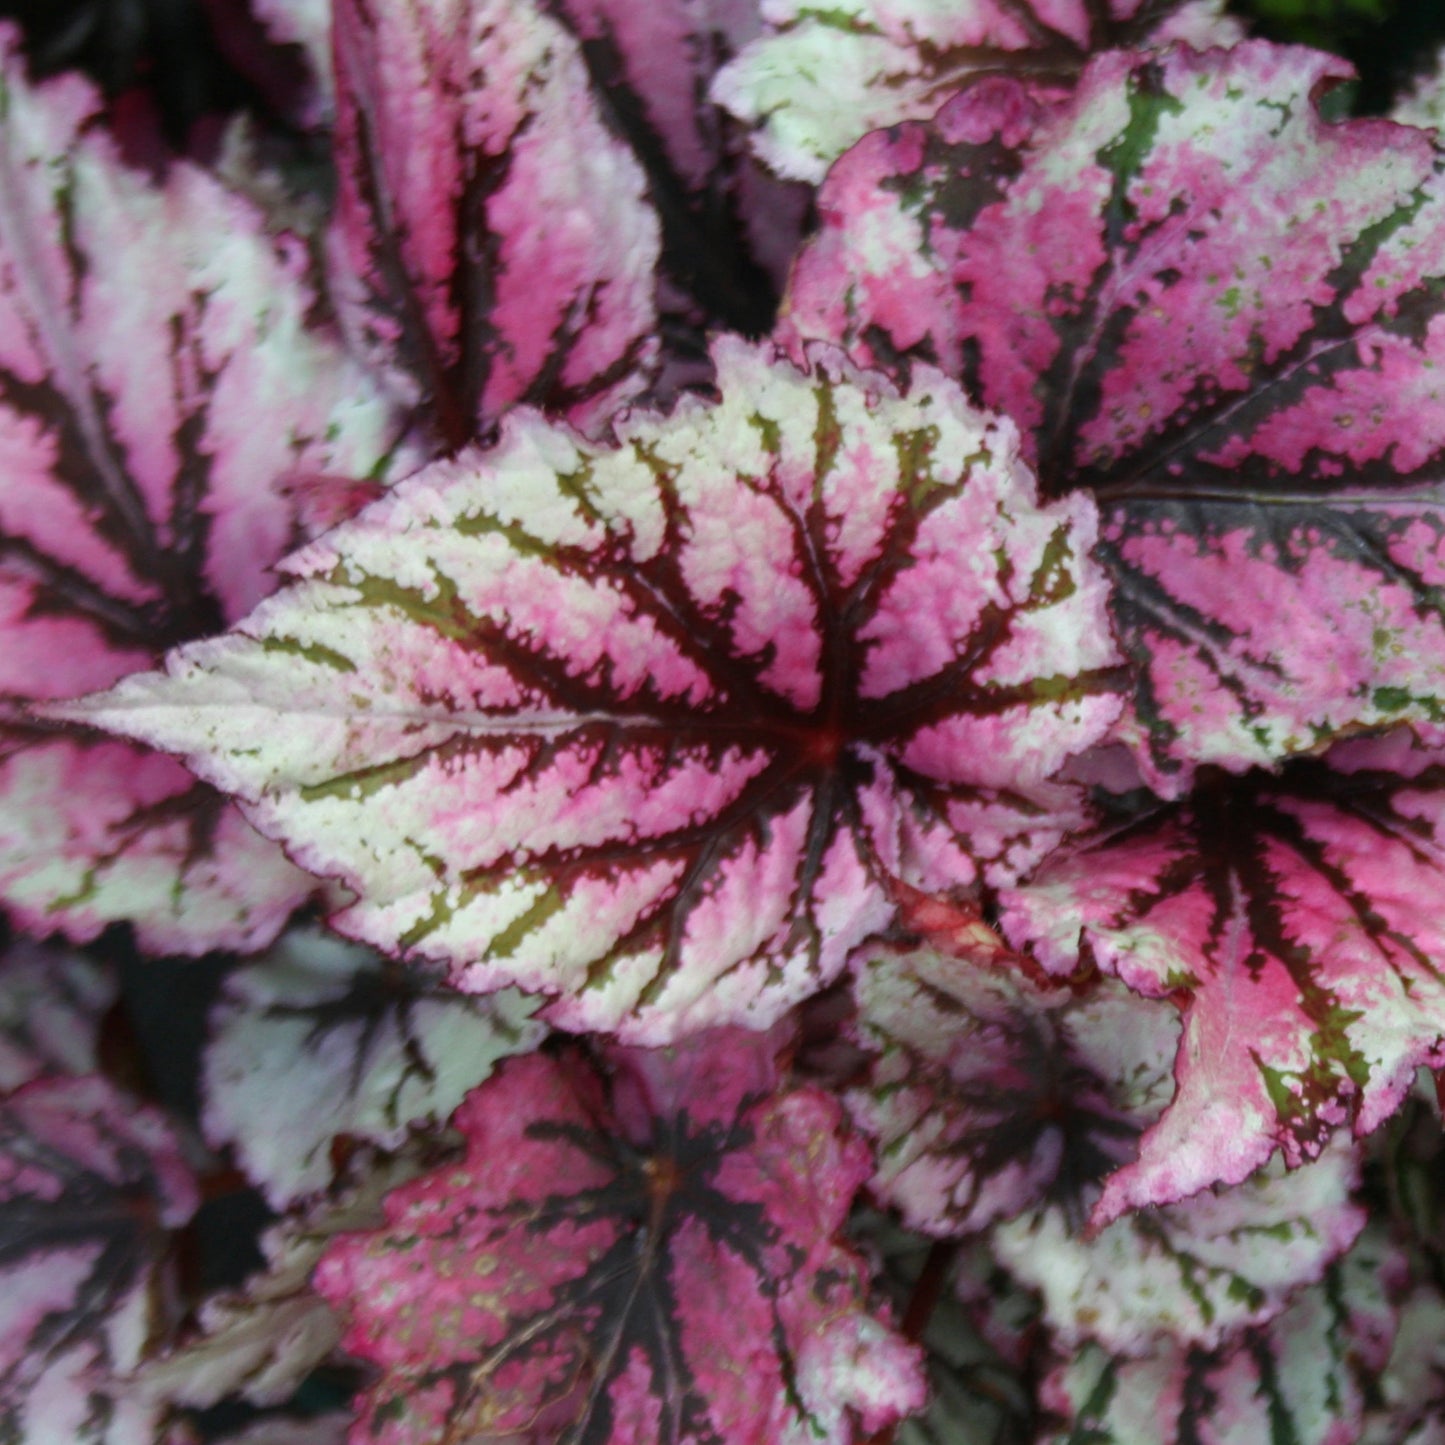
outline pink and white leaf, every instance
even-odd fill
[[[1102,1180],[1131,1158],[1139,1133],[1156,1119],[1174,1089],[1170,1069],[1179,1028],[1171,1008],[1141,1000],[1110,981],[1086,994],[1031,985],[1000,944],[994,958],[956,957],[930,949],[868,948],[854,965],[858,1042],[872,1056],[866,1084],[844,1096],[856,1124],[877,1142],[878,1168],[871,1185],[875,1197],[900,1210],[908,1227],[941,1237],[957,1237],[1057,1202],[1071,1219],[1091,1203]]]
[[[488,1076],[500,1058],[536,1047],[546,1030],[530,1018],[538,1003],[509,989],[486,1000],[462,994],[417,972],[404,972],[371,951],[315,931],[292,930],[265,955],[230,974],[213,1017],[202,1070],[203,1120],[207,1141],[217,1148],[231,1145],[242,1168],[277,1210],[332,1184],[332,1141],[343,1135],[394,1151],[415,1127],[444,1122],[468,1091]]]
[[[1030,78],[1045,91],[1065,89],[1092,52],[1115,48],[1145,48],[1184,39],[1199,47],[1236,44],[1244,32],[1216,0],[1166,0],[1164,4],[1124,0],[1092,5],[1086,0],[979,0],[947,7],[921,0],[849,0],[821,7],[803,0],[763,0],[767,31],[721,72],[713,91],[717,99],[754,130],[754,148],[780,175],[821,183],[830,165],[868,132],[927,117],[982,73],[1002,70]]]
[[[114,979],[96,963],[71,950],[19,939],[0,955],[0,1094],[46,1075],[83,1074],[97,1071],[100,1024],[118,994]]]
[[[360,353],[424,419],[440,446],[454,451],[486,430],[505,408],[524,401],[596,428],[641,387],[655,351],[654,273],[661,243],[642,168],[608,127],[574,39],[533,0],[421,0],[414,4],[335,0],[337,205],[329,245],[334,294],[343,323]]]
[[[1134,1359],[1112,1356],[1101,1346],[1089,1345],[1060,1361],[1042,1383],[1041,1402],[1057,1424],[1037,1437],[1050,1445],[1085,1439],[1097,1445],[1136,1445],[1141,1439],[1166,1445],[1236,1445],[1259,1441],[1289,1441],[1291,1445],[1350,1445],[1359,1440],[1365,1406],[1389,1353],[1399,1319],[1386,1297],[1385,1278],[1392,1266],[1392,1248],[1379,1231],[1370,1229],[1320,1284],[1307,1287],[1269,1324],[1238,1331],[1217,1348],[1205,1351],[1163,1335],[1149,1355]]]
[[[359,1400],[351,1440],[382,1445],[495,1435],[528,1442],[653,1440],[669,1445],[706,1438],[840,1444],[886,1426],[924,1402],[919,1354],[867,1307],[868,1281],[860,1259],[836,1240],[869,1168],[866,1148],[841,1134],[841,1109],[820,1090],[779,1086],[770,1036],[719,1030],[664,1051],[614,1050],[601,1073],[577,1053],[513,1058],[466,1100],[452,1122],[467,1137],[467,1158],[394,1191],[386,1200],[386,1227],[334,1242],[316,1272],[316,1287],[348,1319],[345,1347],[377,1368],[377,1379]]]
[[[254,210],[200,171],[177,162],[163,188],[124,167],[96,119],[100,98],[75,75],[31,86],[8,31],[0,39],[0,83],[6,115],[0,158],[0,522],[0,895],[21,926],[88,940],[113,921],[134,921],[142,946],[162,952],[257,947],[316,886],[176,764],[133,748],[22,722],[26,702],[69,697],[145,667],[170,643],[216,630],[251,608],[273,585],[270,566],[300,539],[293,510],[276,483],[294,471],[380,471],[396,441],[395,420],[333,338],[306,328],[313,302],[300,250],[267,237]]]
[[[1105,511],[1103,559],[1116,580],[1115,622],[1142,680],[1130,737],[1158,785],[1182,790],[1195,763],[1243,767],[1322,745],[1357,728],[1435,715],[1445,636],[1439,621],[1438,499],[1433,489],[1445,446],[1440,417],[1445,160],[1425,133],[1378,120],[1327,122],[1318,97],[1350,75],[1347,65],[1317,52],[1250,43],[1225,51],[1103,55],[1089,65],[1073,97],[1049,101],[1014,79],[982,81],[932,119],[868,137],[838,165],[819,195],[823,226],[795,269],[784,333],[845,343],[859,362],[929,360],[1019,423],[1047,496],[1088,485]]]
[[[1080,1237],[1058,1204],[997,1225],[988,1238],[993,1255],[1022,1285],[1039,1290],[1055,1342],[1065,1351],[1096,1341],[1115,1357],[1146,1358],[1164,1342],[1216,1350],[1243,1327],[1262,1325],[1278,1314],[1301,1286],[1319,1284],[1327,1268],[1353,1244],[1367,1217],[1352,1195],[1360,1172],[1352,1143],[1338,1140],[1314,1161],[1287,1175],[1279,1159],[1242,1185],[1200,1192],[1181,1203],[1131,1214],[1090,1237]]]
[[[146,1362],[135,1377],[136,1387],[147,1399],[208,1410],[227,1397],[239,1397],[257,1406],[277,1406],[289,1400],[307,1376],[340,1346],[341,1320],[310,1286],[311,1273],[332,1240],[343,1233],[378,1227],[382,1221],[381,1202],[385,1194],[430,1168],[438,1151],[413,1147],[393,1157],[368,1159],[357,1181],[336,1196],[319,1199],[274,1223],[260,1239],[267,1265],[239,1288],[210,1296],[200,1307],[194,1329],[162,1356]]]
[[[1117,732],[1137,755],[1155,791],[1176,796],[1189,786],[1195,761],[1216,762],[1236,771],[1316,749],[1360,729],[1440,716],[1445,709],[1445,625],[1440,606],[1445,575],[1445,536],[1439,488],[1434,486],[1412,492],[1305,496],[1244,494],[1240,499],[1130,501],[1107,509],[1099,556],[1114,578],[1113,613],[1138,677],[1135,704]]]
[[[618,448],[598,447],[527,412],[510,416],[497,449],[434,465],[287,564],[297,582],[228,637],[177,653],[160,673],[63,712],[181,752],[203,776],[245,799],[248,815],[308,867],[342,877],[361,897],[334,924],[377,947],[443,960],[468,992],[513,985],[558,996],[547,1017],[568,1030],[617,1030],[650,1044],[717,1023],[764,1027],[838,976],[852,950],[895,918],[897,880],[933,893],[1016,876],[1076,822],[1053,808],[1069,792],[1049,777],[1109,729],[1122,705],[1087,497],[1038,507],[1010,426],[977,413],[945,378],[920,371],[908,396],[833,359],[800,372],[762,348],[727,340],[716,348],[722,402],[685,399],[670,416],[633,413]]]
[[[1343,746],[1335,769],[1315,761],[1294,763],[1280,780],[1259,776],[1224,783],[1108,834],[1067,845],[1024,886],[1004,891],[1004,932],[1056,973],[1070,973],[1084,955],[1143,995],[1174,1000],[1185,1025],[1175,1065],[1177,1093],[1161,1120],[1143,1137],[1139,1159],[1111,1178],[1094,1217],[1103,1223],[1127,1209],[1181,1199],[1212,1183],[1241,1181],[1281,1148],[1291,1167],[1316,1154],[1337,1129],[1369,1133],[1401,1104],[1419,1067],[1445,1065],[1445,934],[1444,780],[1437,749],[1418,747],[1409,777],[1399,771],[1406,738]]]
[[[715,75],[763,29],[758,0],[661,0],[642,6],[627,0],[549,0],[548,8],[575,33],[598,93],[604,97],[611,123],[621,131],[644,168],[663,232],[663,267],[712,323],[751,335],[768,331],[773,307],[801,238],[811,196],[808,188],[777,180],[749,151],[743,126],[724,113],[708,94]]]
[[[166,1319],[160,1303],[170,1232],[187,1222],[200,1201],[177,1138],[160,1114],[93,1076],[37,1079],[0,1101],[0,1372],[0,1426],[7,1438],[33,1445],[63,1440],[92,1445],[122,1445],[156,1439],[155,1411],[118,1380],[140,1363]]]

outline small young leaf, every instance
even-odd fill
[[[438,442],[454,451],[487,428],[506,407],[524,401],[596,426],[639,389],[655,347],[654,275],[660,239],[640,166],[606,125],[575,42],[534,0],[335,0],[337,208],[329,245],[337,306],[354,343],[411,403],[419,404]]]
[[[293,510],[275,484],[289,472],[376,472],[395,441],[393,419],[333,339],[306,329],[312,303],[300,252],[268,237],[251,206],[179,161],[161,188],[123,166],[96,120],[99,98],[74,75],[32,87],[7,29],[0,41],[0,429],[6,461],[0,473],[0,895],[22,926],[88,940],[114,920],[131,919],[145,948],[192,952],[263,944],[316,885],[169,759],[21,721],[25,701],[71,697],[146,666],[171,643],[216,630],[251,607],[272,587],[271,564],[300,539]]]
[[[1238,22],[1223,16],[1220,0],[979,0],[950,6],[918,0],[842,0],[822,6],[812,0],[773,0],[764,6],[770,31],[721,72],[713,91],[718,100],[757,131],[753,140],[758,153],[782,175],[818,183],[835,160],[867,133],[910,119],[924,119],[981,73],[1002,71],[1029,76],[1042,88],[1059,89],[1075,77],[1090,52],[1188,40],[1200,47],[1231,44],[1243,37]]]
[[[443,1122],[470,1089],[487,1077],[499,1058],[536,1047],[545,1030],[529,1019],[538,1003],[509,990],[482,1001],[399,969],[369,951],[315,932],[291,931],[264,957],[231,974],[215,1014],[203,1072],[205,1133],[212,1146],[234,1145],[241,1167],[277,1210],[332,1183],[331,1143],[339,1134],[369,1141],[387,1150],[401,1146],[413,1124]],[[306,1108],[288,1108],[287,1100],[307,1100]]]
[[[362,1398],[352,1439],[394,1445],[500,1436],[566,1444],[761,1439],[781,1445],[844,1445],[922,1405],[923,1384],[918,1353],[866,1309],[867,1278],[857,1257],[834,1241],[869,1167],[865,1148],[840,1136],[836,1101],[812,1088],[778,1089],[770,1037],[720,1030],[664,1052],[614,1051],[603,1075],[574,1054],[513,1058],[467,1099],[453,1121],[467,1138],[467,1158],[396,1190],[386,1201],[387,1227],[335,1242],[317,1270],[316,1288],[349,1317],[345,1348],[378,1366],[381,1375]]]
[[[1067,845],[1023,887],[1004,891],[1002,922],[1015,945],[1030,945],[1046,969],[1068,974],[1083,954],[1145,996],[1173,999],[1184,1011],[1184,1030],[1175,1067],[1178,1092],[1162,1120],[1143,1137],[1139,1159],[1111,1178],[1095,1215],[1101,1223],[1132,1207],[1171,1202],[1214,1182],[1241,1181],[1280,1147],[1291,1166],[1315,1154],[1342,1125],[1366,1134],[1387,1118],[1410,1089],[1416,1067],[1445,1065],[1445,851],[1445,770],[1438,752],[1402,736],[1341,747],[1330,766],[1313,760],[1292,763],[1281,779],[1218,780],[1186,803],[1164,807],[1108,834]]]
[[[155,1410],[115,1381],[138,1365],[163,1321],[159,1288],[169,1232],[186,1222],[198,1204],[197,1190],[175,1137],[161,1115],[123,1095],[100,1076],[37,1079],[0,1102],[0,1371],[0,1436],[21,1445],[147,1445],[158,1437]]]
[[[1445,160],[1426,134],[1376,120],[1327,123],[1318,97],[1351,72],[1328,55],[1255,43],[1201,56],[1187,49],[1096,58],[1069,100],[1047,102],[1013,79],[982,81],[934,118],[868,137],[836,167],[819,197],[824,229],[797,264],[784,328],[794,337],[843,341],[863,364],[926,358],[1020,423],[1046,495],[1088,485],[1100,496],[1120,634],[1141,672],[1140,716],[1131,733],[1156,783],[1185,787],[1191,762],[1241,769],[1379,723],[1438,716],[1444,639],[1437,496],[1421,491],[1392,506],[1394,491],[1434,486],[1445,449],[1440,382],[1445,344]]]
[[[343,876],[361,897],[336,926],[379,947],[446,959],[459,986],[479,992],[508,984],[561,996],[548,1017],[569,1030],[615,1029],[648,1044],[720,1022],[764,1027],[837,976],[851,950],[894,917],[896,879],[935,893],[1018,875],[1073,823],[1049,813],[1062,790],[1046,780],[1108,729],[1121,707],[1101,577],[1089,560],[1094,513],[1085,496],[1038,508],[1010,427],[975,412],[952,383],[921,370],[908,397],[831,359],[807,374],[736,340],[717,346],[722,402],[683,401],[669,418],[638,412],[625,421],[621,449],[603,450],[526,412],[509,417],[497,450],[435,465],[287,564],[300,580],[229,637],[177,653],[167,675],[133,679],[105,698],[63,711],[184,753],[203,775],[247,800],[248,815],[310,868]]]

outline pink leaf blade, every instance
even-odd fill
[[[1177,1093],[1170,1109],[1142,1141],[1139,1160],[1111,1178],[1094,1216],[1100,1224],[1131,1208],[1183,1198],[1211,1183],[1237,1183],[1281,1148],[1291,1166],[1313,1156],[1343,1127],[1362,1135],[1378,1126],[1401,1102],[1419,1065],[1440,1065],[1445,985],[1441,970],[1438,778],[1427,751],[1413,779],[1369,768],[1367,754],[1348,776],[1315,763],[1296,763],[1283,781],[1255,778],[1142,819],[1118,835],[1072,846],[1004,900],[1004,929],[1017,945],[1030,944],[1046,967],[1067,972],[1084,948],[1101,968],[1148,996],[1170,998],[1182,1009],[1184,1031],[1175,1067]]]
[[[917,1355],[865,1307],[866,1284],[856,1259],[833,1240],[867,1168],[862,1149],[839,1136],[837,1105],[816,1091],[743,1092],[733,1118],[699,1126],[681,1097],[660,1117],[630,1110],[631,1126],[610,1112],[607,1084],[578,1059],[535,1056],[509,1061],[463,1105],[454,1122],[468,1138],[468,1157],[391,1194],[384,1230],[342,1238],[328,1250],[315,1278],[322,1294],[350,1316],[346,1347],[382,1367],[382,1377],[360,1403],[360,1424],[393,1445],[433,1438],[438,1431],[518,1433],[524,1437],[684,1440],[705,1429],[725,1437],[848,1442],[922,1404]],[[735,1057],[755,1079],[747,1060],[776,1046],[765,1038],[725,1032],[693,1039],[685,1052],[720,1056],[702,1074],[723,1079]],[[637,1053],[621,1050],[609,1058],[617,1089],[625,1088]]]
[[[77,76],[32,86],[7,31],[0,63],[7,122],[0,144],[0,442],[7,457],[0,506],[0,891],[23,926],[88,940],[112,921],[135,920],[148,947],[185,953],[264,943],[316,885],[167,760],[23,723],[26,703],[75,696],[146,666],[169,644],[215,630],[253,606],[273,586],[270,565],[301,538],[295,512],[278,485],[288,473],[333,470],[380,476],[409,457],[393,413],[331,337],[309,325],[314,301],[298,246],[269,236],[255,208],[192,166],[175,164],[162,187],[126,168],[95,118],[101,101]]]
[[[605,125],[574,40],[537,5],[458,0],[427,6],[370,5],[361,0],[339,0],[334,19],[339,197],[329,243],[334,290],[342,321],[359,350],[413,404],[422,406],[440,443],[453,452],[489,427],[507,406],[527,401],[596,427],[640,387],[655,348],[653,278],[660,240],[640,167]]]
[[[1073,97],[1046,99],[1017,81],[992,78],[951,102],[935,118],[868,137],[838,166],[819,197],[825,224],[796,267],[784,327],[797,347],[810,337],[843,342],[861,363],[938,364],[1020,423],[1046,495],[1088,485],[1101,499],[1121,638],[1141,672],[1135,718],[1124,731],[1156,787],[1180,792],[1199,763],[1242,769],[1325,745],[1362,727],[1433,718],[1438,570],[1432,546],[1433,485],[1445,437],[1439,426],[1441,154],[1425,134],[1378,121],[1326,122],[1318,98],[1349,72],[1320,53],[1249,44],[1201,55],[1183,48],[1096,58]],[[1297,618],[1311,640],[1281,655],[1277,637]],[[1396,506],[1424,511],[1413,528]]]

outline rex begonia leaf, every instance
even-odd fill
[[[756,127],[754,147],[782,175],[819,183],[830,165],[869,131],[932,115],[946,100],[980,74],[1001,71],[1028,76],[1044,88],[1057,89],[1076,76],[1091,51],[1164,44],[1180,38],[1200,46],[1233,44],[1244,36],[1239,23],[1224,16],[1221,0],[968,0],[949,6],[926,0],[850,0],[820,6],[815,0],[762,0],[767,32],[721,72],[713,92],[740,119]]]
[[[99,1024],[117,997],[116,981],[96,963],[69,949],[19,939],[0,955],[0,1092],[8,1092],[33,1079],[50,1074],[84,1074],[97,1071]]]
[[[1303,1289],[1285,1310],[1266,1325],[1244,1329],[1213,1350],[1162,1337],[1151,1354],[1137,1359],[1111,1356],[1102,1346],[1090,1345],[1063,1360],[1042,1383],[1041,1400],[1060,1425],[1039,1435],[1041,1445],[1204,1445],[1349,1445],[1358,1441],[1366,1401],[1387,1358],[1397,1325],[1396,1313],[1384,1295],[1392,1246],[1371,1229],[1319,1284]]]
[[[947,1238],[969,1233],[1056,1199],[1071,1216],[1082,1209],[1088,1192],[1131,1156],[1140,1131],[1157,1118],[1174,1087],[1169,1070],[1179,1032],[1170,1007],[1143,1001],[1112,981],[1083,995],[1033,986],[1003,959],[956,958],[927,948],[869,948],[855,965],[858,1041],[872,1057],[866,1084],[847,1093],[846,1103],[856,1123],[877,1141],[878,1169],[870,1187],[880,1200],[899,1209],[909,1227]]]
[[[0,1436],[19,1445],[137,1445],[157,1439],[155,1411],[117,1381],[140,1362],[164,1323],[161,1282],[170,1231],[187,1222],[198,1203],[196,1187],[175,1135],[160,1114],[126,1096],[100,1076],[37,1079],[0,1101]]]
[[[1132,1213],[1090,1237],[1079,1236],[1057,1204],[995,1226],[988,1239],[993,1256],[1022,1284],[1039,1290],[1056,1342],[1067,1349],[1095,1340],[1115,1355],[1145,1356],[1164,1338],[1213,1350],[1242,1326],[1262,1324],[1278,1314],[1299,1286],[1318,1284],[1328,1267],[1349,1248],[1365,1223],[1365,1213],[1351,1196],[1360,1174],[1352,1141],[1337,1141],[1317,1159],[1288,1174],[1278,1160],[1239,1186],[1200,1192],[1177,1204]]]
[[[744,129],[708,97],[717,70],[762,29],[758,0],[657,0],[646,5],[630,0],[545,0],[548,9],[575,32],[611,123],[625,136],[645,170],[662,229],[663,267],[714,322],[750,334],[770,329],[775,302],[800,239],[811,191],[804,186],[784,184],[765,169],[746,146]]]
[[[1091,562],[1093,505],[1082,495],[1039,508],[1009,425],[978,414],[947,379],[920,371],[907,397],[829,357],[803,373],[759,347],[724,340],[715,351],[723,401],[684,400],[670,417],[632,413],[617,448],[598,447],[529,413],[512,414],[496,450],[433,465],[287,564],[299,580],[229,636],[181,651],[158,673],[64,712],[181,752],[202,775],[244,798],[249,816],[308,867],[341,876],[361,897],[335,924],[378,947],[445,959],[468,992],[510,984],[561,996],[547,1017],[569,1030],[616,1029],[645,1044],[721,1022],[764,1027],[837,976],[852,949],[893,919],[895,878],[929,892],[970,887],[980,867],[1012,877],[1058,838],[1050,775],[1109,728],[1121,705],[1101,577]]]
[[[660,237],[642,169],[605,123],[575,40],[533,0],[334,0],[338,198],[329,247],[337,308],[356,345],[409,401],[419,404],[437,440],[453,451],[472,439],[510,405],[523,401],[595,426],[639,387],[656,347],[654,289]]]
[[[1054,972],[1069,973],[1084,956],[1144,995],[1172,999],[1183,1011],[1184,1029],[1175,1065],[1177,1092],[1167,1112],[1142,1140],[1138,1160],[1110,1178],[1097,1217],[1109,1220],[1126,1208],[1177,1200],[1213,1182],[1241,1181],[1280,1147],[1291,1166],[1312,1155],[1343,1125],[1367,1134],[1391,1114],[1409,1090],[1417,1067],[1445,1065],[1445,756],[1400,736],[1342,745],[1327,763],[1306,759],[1289,764],[1282,777],[1216,778],[1190,801],[1163,807],[1109,833],[1064,846],[1024,887],[1004,891],[1004,931]]]
[[[394,420],[334,339],[305,326],[315,298],[304,282],[305,255],[266,236],[253,209],[197,169],[176,162],[162,187],[123,166],[98,122],[99,97],[75,75],[29,85],[9,31],[0,36],[0,507],[0,897],[24,927],[89,939],[114,920],[133,919],[143,946],[165,952],[259,945],[316,886],[221,799],[164,756],[21,720],[25,702],[70,697],[150,665],[168,645],[216,630],[247,611],[272,587],[271,565],[300,539],[292,506],[275,484],[289,472],[374,472],[394,442]]]
[[[267,1266],[233,1290],[209,1297],[200,1307],[194,1329],[163,1356],[147,1362],[134,1377],[146,1398],[208,1409],[230,1395],[260,1406],[279,1405],[290,1399],[302,1381],[338,1347],[342,1334],[340,1318],[310,1286],[311,1274],[330,1242],[344,1232],[375,1228],[383,1222],[381,1202],[386,1193],[434,1166],[438,1148],[411,1146],[393,1157],[368,1160],[358,1179],[335,1196],[322,1198],[274,1223],[260,1239]]]
[[[921,1406],[924,1392],[919,1354],[867,1308],[868,1278],[859,1258],[836,1241],[856,1191],[871,1172],[866,1147],[840,1134],[841,1110],[833,1098],[811,1087],[779,1088],[769,1036],[723,1029],[665,1051],[614,1050],[601,1073],[575,1053],[511,1058],[462,1105],[452,1121],[467,1139],[467,1158],[404,1186],[386,1198],[386,1228],[338,1240],[317,1267],[316,1286],[348,1319],[345,1347],[381,1372],[359,1403],[351,1444],[401,1445],[500,1436],[541,1445],[768,1441],[770,1445],[842,1445]]]
[[[530,1018],[538,1003],[509,989],[486,1000],[466,995],[360,948],[317,932],[292,930],[266,954],[230,975],[213,1017],[202,1074],[205,1136],[215,1148],[233,1143],[239,1164],[277,1210],[331,1184],[331,1142],[342,1134],[393,1150],[403,1143],[412,1125],[443,1122],[470,1089],[485,1079],[500,1058],[536,1047],[546,1031]],[[289,1107],[292,1100],[307,1100],[306,1108]]]
[[[1254,43],[1201,55],[1181,46],[1155,55],[1108,54],[1092,61],[1072,98],[1046,102],[1012,79],[990,78],[948,104],[935,119],[867,137],[834,170],[819,196],[824,228],[797,263],[785,325],[790,336],[845,342],[860,363],[926,358],[1019,422],[1046,495],[1090,486],[1104,511],[1102,559],[1116,580],[1116,625],[1142,677],[1134,739],[1159,786],[1195,761],[1240,768],[1323,744],[1358,727],[1439,715],[1445,706],[1437,496],[1408,492],[1437,482],[1445,447],[1439,379],[1445,359],[1445,159],[1425,133],[1373,119],[1331,124],[1319,113],[1320,94],[1351,74],[1344,62],[1315,52]]]

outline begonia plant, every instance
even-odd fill
[[[1445,153],[1436,80],[1416,79],[1389,118],[1355,115],[1345,60],[1268,40],[1209,0],[260,0],[210,8],[255,110],[176,140],[75,71],[39,78],[17,27],[0,31],[0,1438],[15,1445],[1004,1445],[1430,1445],[1445,1430]]]

